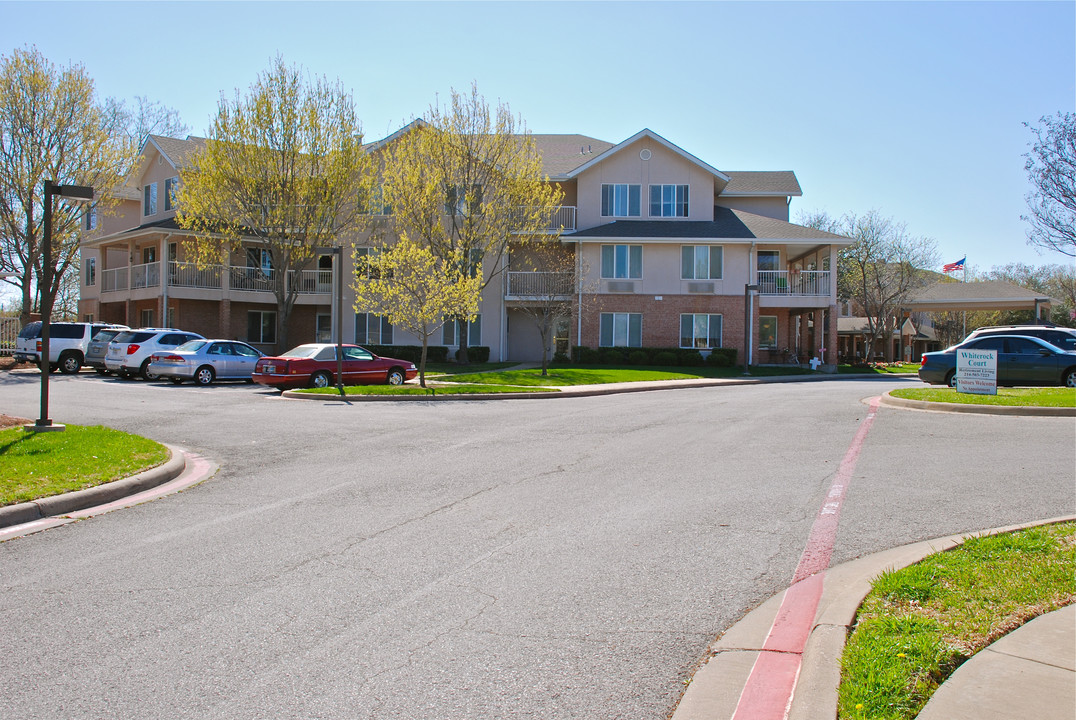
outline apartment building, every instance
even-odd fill
[[[523,307],[553,295],[572,304],[572,314],[555,327],[550,351],[582,346],[733,348],[750,353],[751,363],[836,362],[837,322],[836,268],[838,251],[853,240],[788,222],[790,202],[802,192],[792,171],[721,171],[646,128],[617,145],[582,135],[533,135],[550,181],[564,190],[564,206],[549,209],[550,239],[574,260],[577,273],[550,272],[527,262],[527,247],[514,248],[483,295],[478,319],[467,328],[469,345],[490,347],[490,360],[535,361],[543,354],[538,329]],[[166,325],[250,342],[269,352],[279,351],[274,334],[276,303],[266,278],[274,272],[265,253],[253,239],[221,266],[199,267],[187,258],[183,241],[191,236],[176,224],[174,192],[182,168],[205,141],[151,136],[117,208],[101,219],[86,218],[93,228],[82,245],[81,317],[133,325]],[[332,255],[324,255],[315,268],[286,279],[298,288],[288,344],[340,338],[345,342],[391,345],[418,344],[418,340],[378,317],[353,312],[353,290],[344,282],[338,319]],[[458,347],[460,329],[450,321],[431,342]],[[352,278],[350,252],[343,252],[345,277]]]

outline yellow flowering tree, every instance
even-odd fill
[[[428,247],[403,234],[396,243],[371,256],[355,257],[358,270],[354,279],[355,311],[361,313],[373,313],[387,318],[395,326],[404,328],[423,340],[419,368],[421,386],[426,388],[425,369],[429,337],[441,327],[447,317],[465,318],[469,323],[476,316],[478,309],[478,296],[481,271],[476,277],[461,271],[462,259],[458,254],[441,259]]]
[[[209,140],[180,176],[177,220],[182,227],[196,232],[196,239],[187,247],[199,264],[221,263],[245,246],[259,252],[262,261],[255,263],[260,281],[272,287],[277,303],[276,346],[287,347],[288,323],[301,283],[288,280],[315,266],[319,247],[338,245],[359,228],[365,209],[359,200],[367,196],[371,184],[370,159],[362,146],[362,135],[351,95],[322,77],[310,82],[297,67],[287,67],[279,55],[269,70],[259,76],[245,97],[236,92],[233,101],[222,97]]]

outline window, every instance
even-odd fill
[[[276,312],[272,311],[248,311],[248,325],[247,342],[266,344],[272,344],[276,342],[275,332],[276,330]]]
[[[247,248],[247,266],[253,268],[260,268],[265,275],[270,276],[273,268],[272,255],[268,249],[254,248]]]
[[[169,327],[176,327],[175,316],[175,308],[170,307],[167,311],[166,316],[166,325]]]
[[[777,316],[760,316],[759,321],[759,347],[764,348],[775,349],[777,346]]]
[[[144,186],[144,195],[143,212],[144,216],[149,216],[157,214],[157,183],[151,183]]]
[[[355,321],[355,343],[363,345],[392,345],[394,340],[393,327],[387,318],[370,313],[356,314]]]
[[[684,314],[680,316],[681,334],[680,346],[686,348],[708,349],[721,347],[722,323],[722,316],[718,314]]]
[[[458,215],[462,216],[478,214],[482,203],[482,185],[474,184],[469,192],[462,186],[448,188],[445,207],[445,213],[452,216]]]
[[[601,250],[601,278],[629,278],[634,279],[641,278],[642,268],[642,245],[602,245]]]
[[[721,279],[723,254],[721,246],[682,246],[682,279]]]
[[[390,216],[393,214],[391,205],[386,202],[384,195],[383,187],[379,185],[373,188],[360,199],[360,206],[364,207],[367,214],[374,216]]]
[[[97,206],[91,204],[86,211],[84,217],[84,229],[88,231],[96,230],[97,224]]]
[[[455,320],[446,320],[443,326],[443,333],[442,344],[448,346],[459,346],[459,322]],[[481,315],[478,315],[473,322],[468,324],[468,346],[471,347],[481,345]]]
[[[688,217],[688,185],[650,185],[650,217]]]
[[[91,257],[87,259],[86,267],[85,286],[94,286],[96,283],[96,258]]]
[[[156,262],[156,246],[147,246],[142,249],[142,260],[143,264],[148,264]]]
[[[381,278],[381,271],[377,263],[380,252],[378,248],[357,247],[354,251],[354,271],[358,279],[367,279],[376,280]]]
[[[152,327],[154,324],[154,310],[150,309],[143,309],[140,314],[141,320],[141,325],[144,327]]]
[[[641,217],[641,186],[634,184],[602,184],[601,215],[605,217]]]
[[[332,332],[331,315],[324,313],[318,313],[315,319],[315,332],[316,342],[323,343],[333,342]]]
[[[757,267],[758,271],[777,271],[779,268],[779,259],[780,255],[778,251],[759,250],[757,256]]]
[[[599,345],[603,347],[642,347],[641,327],[642,315],[638,313],[600,313],[600,332]]]
[[[177,192],[179,177],[173,177],[165,180],[164,210],[167,211],[175,210],[177,206],[176,203],[176,192]]]

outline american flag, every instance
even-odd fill
[[[965,264],[966,256],[965,257],[955,262],[947,264],[943,267],[943,272],[946,273],[955,272],[963,269]]]

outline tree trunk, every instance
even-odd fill
[[[469,324],[464,318],[457,318],[457,324],[459,335],[459,344],[457,354],[457,363],[467,365],[469,362],[468,352],[469,348]]]

